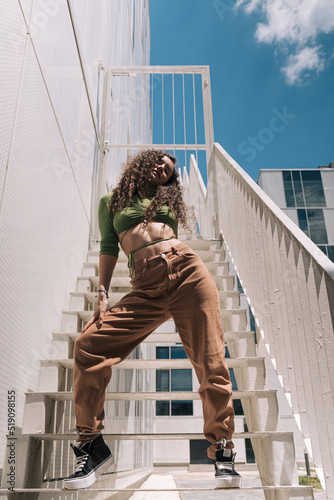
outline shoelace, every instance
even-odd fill
[[[76,463],[75,470],[74,474],[81,471],[85,465],[87,460],[89,456],[89,455],[87,452],[86,454],[79,457],[77,457],[77,461]]]

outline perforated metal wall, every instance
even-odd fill
[[[47,359],[50,354],[52,334],[60,328],[61,311],[68,306],[69,292],[74,290],[89,246],[92,186],[96,172],[97,130],[99,126],[101,83],[99,64],[100,58],[106,64],[148,64],[148,46],[134,46],[130,36],[130,19],[133,2],[80,0],[0,0],[0,197],[0,259],[1,271],[0,348],[2,356],[0,375],[0,469],[3,462],[7,421],[7,390],[16,390],[16,426],[22,426],[24,392],[37,389],[39,359]],[[139,38],[143,17],[144,0],[136,5],[135,31]]]

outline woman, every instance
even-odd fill
[[[218,295],[214,281],[201,259],[184,243],[177,239],[177,226],[179,221],[187,228],[186,208],[182,198],[182,191],[175,167],[176,159],[166,152],[145,149],[127,162],[119,183],[114,191],[102,197],[99,206],[99,223],[101,238],[99,265],[99,286],[95,313],[76,341],[74,357],[74,395],[76,422],[80,445],[72,446],[78,461],[75,473],[65,480],[65,488],[70,489],[84,488],[92,484],[113,462],[112,455],[101,434],[103,427],[105,390],[111,376],[111,367],[124,359],[153,331],[172,316],[186,352],[193,365],[200,383],[199,393],[202,398],[205,436],[212,444],[208,449],[208,456],[214,460],[218,487],[240,487],[241,477],[234,469],[234,457],[232,437],[234,429],[234,414],[229,373],[224,357],[225,348]],[[111,278],[117,261],[119,249],[119,242],[127,256],[133,290],[108,310],[108,292]]]

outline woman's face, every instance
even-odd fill
[[[174,165],[171,159],[166,156],[164,156],[156,162],[152,168],[151,179],[151,183],[155,185],[162,185],[166,183],[171,177],[174,171]]]

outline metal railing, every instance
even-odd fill
[[[326,489],[327,498],[334,498],[334,337],[333,329],[334,311],[334,265],[326,256],[262,190],[223,149],[220,145],[216,143],[208,168],[208,178],[214,179],[205,191],[194,157],[191,162],[189,175],[184,175],[187,202],[193,202],[202,235],[217,237],[221,235],[226,245],[257,324],[260,341],[269,354],[297,422],[301,430],[308,450],[313,458],[319,478]],[[217,214],[209,210],[210,199],[217,197]]]
[[[93,202],[94,206],[109,187],[117,182],[119,176],[121,163],[141,149],[148,148],[164,149],[175,155],[179,164],[189,166],[190,157],[192,153],[205,171],[213,146],[213,132],[210,75],[208,66],[132,66],[130,67],[104,67],[99,164],[98,177]],[[98,238],[97,220],[94,220],[94,237]]]

